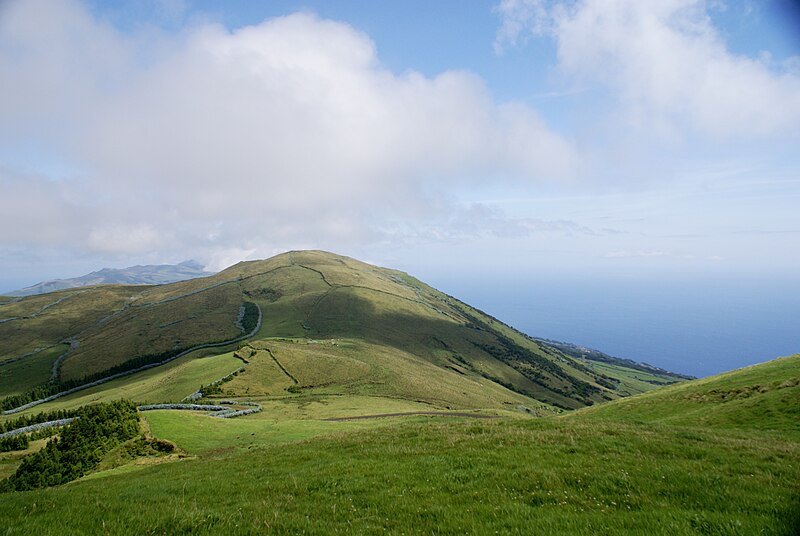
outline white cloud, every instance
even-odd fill
[[[712,23],[707,11],[709,3],[702,0],[663,0],[655,3],[636,0],[582,0],[565,4],[556,4],[543,0],[505,0],[497,8],[504,18],[496,39],[499,47],[511,46],[531,35],[551,35],[557,42],[559,70],[585,83],[593,81],[612,89],[628,124],[641,131],[652,130],[671,136],[684,130],[723,139],[749,139],[800,132],[800,77],[787,61],[785,70],[776,70],[768,57],[752,58],[732,53],[726,47],[723,37]]]
[[[423,218],[434,212],[429,193],[475,182],[486,172],[513,181],[539,181],[572,174],[576,158],[572,145],[549,129],[533,109],[523,105],[496,105],[479,77],[467,72],[450,70],[430,79],[414,71],[398,75],[381,66],[372,40],[352,27],[308,14],[296,14],[231,31],[217,24],[200,23],[173,34],[124,34],[73,2],[9,2],[0,18],[0,78],[4,87],[0,108],[0,143],[7,148],[33,146],[57,155],[81,172],[61,189],[83,191],[81,217],[64,217],[59,241],[97,250],[137,252],[147,248],[209,250],[209,258],[228,258],[227,251],[260,251],[301,242],[317,243],[374,239],[376,223],[388,217]],[[70,205],[53,197],[53,210],[71,212]],[[0,228],[10,223],[7,214],[2,214]],[[41,188],[32,180],[24,188]]]
[[[470,243],[478,239],[488,238],[493,239],[522,239],[536,236],[544,240],[556,240],[568,237],[581,236],[593,236],[609,233],[605,230],[599,232],[570,220],[562,219],[546,219],[526,217],[510,217],[497,208],[481,203],[473,203],[468,205],[455,205],[441,211],[439,215],[418,223],[394,222],[384,228],[385,235],[409,244],[419,244],[441,242],[454,243]]]
[[[164,235],[152,226],[147,224],[127,225],[112,224],[108,226],[104,225],[92,229],[89,234],[88,245],[92,250],[104,253],[142,253],[159,249],[165,245]]]
[[[497,32],[496,38],[493,46],[496,53],[501,54],[508,48],[527,42],[530,37],[542,35],[548,31],[550,18],[546,3],[540,0],[503,0],[493,9],[501,18],[501,25]]]

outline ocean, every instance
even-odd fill
[[[702,377],[800,352],[800,280],[757,279],[633,280],[611,277],[578,279],[554,278],[508,278],[496,285],[497,278],[442,281],[438,288],[475,306],[530,335],[592,347],[614,356],[642,361],[676,372]]]

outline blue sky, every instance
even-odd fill
[[[658,3],[629,0],[453,2],[214,2],[210,1],[94,2],[6,1],[0,8],[0,185],[0,288],[10,290],[48,278],[78,275],[101,267],[198,259],[215,270],[245,258],[262,258],[287,249],[323,248],[432,277],[469,271],[486,276],[611,275],[634,278],[795,278],[800,256],[800,43],[798,10],[793,2],[666,0]]]

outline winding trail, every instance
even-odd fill
[[[58,379],[61,365],[66,358],[78,348],[79,344],[77,338],[72,337],[61,341],[69,345],[68,349],[66,350],[55,359],[51,367],[51,373],[50,380],[55,381]]]
[[[226,346],[246,339],[255,335],[261,329],[263,318],[263,314],[261,308],[256,304],[258,308],[259,314],[258,320],[255,327],[251,332],[227,341],[212,343],[207,343],[194,346],[160,362],[148,364],[138,368],[122,372],[60,392],[42,399],[36,400],[21,406],[8,410],[2,412],[3,415],[14,414],[25,410],[43,403],[49,402],[67,395],[123,377],[163,365],[182,357],[190,353],[200,349]]]

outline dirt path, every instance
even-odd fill
[[[469,413],[451,412],[427,411],[422,411],[420,412],[411,412],[393,413],[369,415],[363,415],[347,417],[341,417],[321,419],[324,421],[336,421],[359,420],[383,418],[390,417],[427,415],[438,416],[463,417],[482,419],[493,419],[500,418],[497,416]]]

